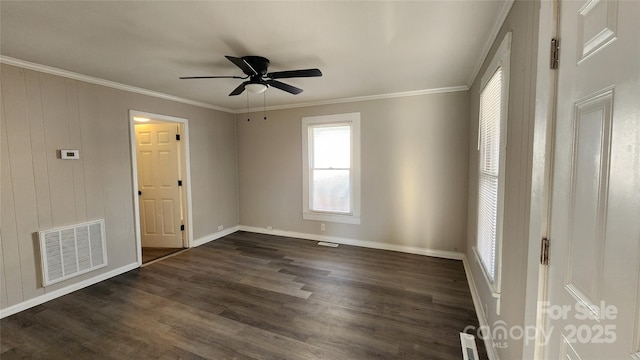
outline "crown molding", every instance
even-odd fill
[[[220,111],[233,114],[244,114],[254,112],[279,110],[306,107],[348,103],[415,96],[444,93],[463,91],[469,90],[468,86],[464,85],[393,93],[326,100],[293,104],[270,106],[265,108],[259,107],[244,109],[231,109],[167,94],[98,78],[52,67],[9,57],[0,55],[0,63],[19,67],[85,82],[144,95]]]
[[[482,51],[477,61],[473,71],[467,80],[467,87],[469,88],[473,85],[484,62],[489,54],[489,52],[495,41],[514,3],[514,0],[505,0],[501,9],[497,17],[491,32],[487,39],[485,43]]]
[[[255,112],[278,110],[315,106],[339,104],[386,99],[407,97],[424,95],[445,93],[463,91],[469,90],[469,86],[464,85],[460,86],[456,86],[412,91],[393,93],[374,95],[336,99],[318,101],[294,104],[263,107],[257,107],[246,109],[244,109],[233,111],[237,114],[245,114]]]
[[[192,100],[155,91],[132,86],[77,73],[31,62],[0,55],[0,63],[10,65],[54,75],[107,87],[126,91],[138,94],[150,96],[163,99],[196,106],[220,111],[230,113],[235,113],[234,110],[202,102]]]

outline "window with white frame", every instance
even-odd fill
[[[500,294],[502,236],[505,171],[507,114],[511,33],[508,33],[505,37],[481,80],[480,89],[479,121],[478,132],[478,152],[479,160],[478,177],[477,244],[475,251],[478,259],[484,271],[485,276],[495,294]]]
[[[314,220],[355,224],[360,224],[360,113],[355,113],[308,117],[302,118],[303,182],[303,219]]]

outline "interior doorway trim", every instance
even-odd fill
[[[186,244],[184,244],[186,248],[192,247],[193,243],[192,203],[191,188],[189,140],[189,134],[188,119],[134,110],[129,110],[130,138],[132,166],[132,175],[134,210],[134,222],[137,254],[136,254],[138,265],[142,265],[142,248],[140,218],[140,212],[138,193],[138,174],[136,150],[136,143],[135,124],[134,117],[143,117],[159,121],[177,123],[182,125],[182,135],[181,140],[184,152],[182,156],[185,171],[184,178],[185,183],[183,188],[185,192],[185,218]]]

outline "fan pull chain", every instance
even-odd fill
[[[249,95],[248,91],[246,92],[247,96],[247,119],[248,123],[250,121],[249,114]]]
[[[266,113],[266,91],[264,91],[263,94],[263,119],[266,120],[267,120]]]

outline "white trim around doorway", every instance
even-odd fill
[[[184,145],[184,153],[183,157],[184,163],[185,174],[184,174],[186,202],[185,207],[185,220],[186,242],[185,247],[189,248],[193,246],[193,239],[192,202],[190,168],[189,135],[188,119],[134,110],[129,110],[130,136],[132,167],[133,199],[134,201],[134,220],[136,244],[137,253],[136,257],[138,265],[142,265],[142,249],[140,223],[138,191],[137,162],[136,155],[135,122],[133,117],[143,117],[162,122],[170,122],[182,124],[183,131],[181,139]]]

